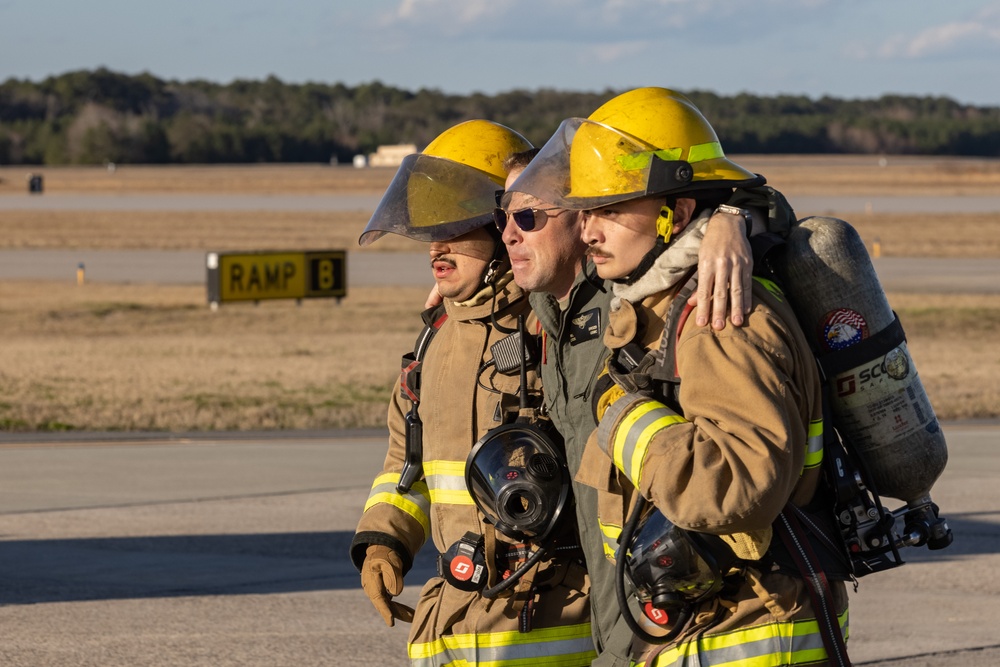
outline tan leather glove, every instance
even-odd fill
[[[362,587],[376,609],[389,627],[393,627],[395,618],[407,623],[413,623],[414,610],[408,606],[395,602],[391,598],[401,593],[403,588],[402,559],[398,553],[384,545],[370,545],[366,551],[366,557],[362,565],[361,572]]]

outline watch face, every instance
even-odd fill
[[[745,209],[726,204],[724,204],[717,207],[717,210],[727,214],[739,215],[745,218],[749,219],[750,215],[749,211]]]
[[[750,237],[753,231],[752,213],[747,209],[725,204],[717,206],[716,211],[741,216],[744,220],[746,227],[746,233],[748,239]]]

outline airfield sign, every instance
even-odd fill
[[[216,309],[220,303],[231,301],[257,301],[271,299],[340,298],[346,295],[346,250],[327,250],[302,252],[286,251],[271,251],[244,253],[208,253],[206,257],[208,303]]]

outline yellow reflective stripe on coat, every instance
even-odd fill
[[[426,481],[419,480],[413,484],[408,492],[400,493],[396,487],[401,477],[401,473],[387,473],[378,476],[374,481],[368,498],[364,507],[365,512],[379,504],[386,504],[394,506],[415,519],[423,527],[425,539],[430,536],[430,520],[429,516],[431,500]]]
[[[635,487],[639,489],[643,461],[650,441],[658,432],[674,424],[687,422],[682,416],[676,414],[665,405],[657,401],[649,400],[641,403],[627,414],[616,427],[613,440],[612,459],[616,466],[628,477]]]
[[[791,621],[775,621],[719,634],[708,634],[680,644],[659,654],[652,662],[636,662],[634,667],[726,667],[738,665],[742,667],[782,667],[798,665],[809,665],[824,661],[828,657],[818,623],[814,618]],[[845,610],[838,618],[842,634],[846,640],[849,634],[848,610]]]
[[[815,468],[821,464],[823,459],[824,443],[824,426],[823,419],[818,419],[810,422],[808,431],[806,455],[803,470]]]
[[[623,527],[612,524],[608,524],[598,521],[603,541],[604,553],[609,560],[614,561],[616,557],[616,552],[618,547],[620,535]]]
[[[572,667],[589,665],[596,656],[589,623],[550,628],[534,628],[529,632],[510,631],[493,633],[445,635],[431,642],[410,644],[407,651],[413,667],[433,667],[475,665],[480,667],[501,666],[506,667],[544,665],[550,667]]]
[[[435,504],[466,505],[475,505],[472,497],[467,488],[465,481],[465,461],[454,461],[437,460],[423,462],[423,468],[430,494],[430,501]]]

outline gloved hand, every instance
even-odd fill
[[[366,551],[366,557],[362,565],[361,572],[362,587],[389,628],[394,626],[394,618],[412,624],[415,611],[408,606],[395,602],[391,598],[401,593],[403,588],[402,559],[398,553],[385,545],[370,545]]]

